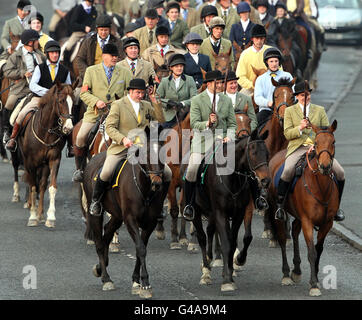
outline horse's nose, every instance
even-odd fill
[[[63,130],[64,134],[68,134],[72,131],[73,127],[73,124],[71,119],[67,119],[63,127]]]
[[[155,176],[152,180],[151,187],[152,191],[158,191],[162,185],[162,178],[159,176]]]
[[[263,188],[267,189],[269,187],[271,180],[268,176],[267,178],[263,178],[261,181],[261,184]]]

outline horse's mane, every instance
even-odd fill
[[[292,79],[291,81],[290,79],[286,77],[283,77],[279,79],[278,82],[280,86],[291,86]]]
[[[54,86],[50,88],[46,94],[40,99],[38,106],[40,108],[44,107],[45,105],[53,103],[54,99],[56,99],[58,95],[58,94],[56,91],[58,90],[58,86],[56,83]],[[65,84],[61,84],[61,92],[67,95],[72,93],[72,89],[70,85]]]

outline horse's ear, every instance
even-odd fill
[[[265,28],[267,31],[270,25],[270,21],[269,21],[265,24],[264,28]]]
[[[256,76],[258,76],[258,71],[252,64],[251,66],[253,71]]]
[[[248,109],[248,104],[246,101],[243,112],[247,113]]]
[[[337,120],[334,120],[331,126],[330,127],[331,131],[334,132],[337,128]]]
[[[229,50],[228,55],[229,57],[231,55],[232,47],[232,45]]]
[[[62,84],[57,78],[55,85],[56,83],[57,90],[60,91],[62,90]]]
[[[279,84],[278,81],[277,81],[272,77],[271,76],[271,81],[274,87],[278,87]]]
[[[290,83],[291,87],[292,86],[295,84],[297,77],[294,77]]]
[[[154,61],[153,60],[154,68],[155,72],[160,66]]]

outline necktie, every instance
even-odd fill
[[[153,32],[151,29],[149,32],[149,37],[148,41],[149,39],[149,44],[152,44],[153,40]]]
[[[139,108],[138,114],[138,118],[137,118],[139,125],[141,122],[141,115],[140,110]]]
[[[91,8],[88,8],[84,10],[87,12],[85,13],[90,14],[91,10]]]
[[[135,72],[136,69],[135,68],[135,63],[133,62],[131,62],[131,70],[134,76]]]
[[[164,49],[162,48],[161,47],[160,52],[162,57],[164,57]]]
[[[55,71],[56,65],[52,64],[50,64],[51,70],[50,72],[53,83],[55,79]]]
[[[34,68],[38,65],[34,51],[33,53],[30,53],[33,59],[34,69],[36,69]]]
[[[108,84],[110,84],[112,77],[113,72],[113,68],[108,68],[107,72],[107,76]]]
[[[183,10],[183,17],[186,22],[188,15],[188,11],[187,10]]]
[[[175,26],[175,22],[173,20],[171,23],[171,30],[173,30]]]
[[[106,39],[101,39],[101,47],[102,51],[105,45]]]

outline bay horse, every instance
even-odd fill
[[[233,44],[234,49],[235,47],[235,51],[234,58],[235,58],[234,71],[236,71],[236,70],[240,56],[243,51],[251,46],[252,46],[252,42],[250,41],[245,45],[240,46],[234,39]]]
[[[225,53],[221,53],[217,54],[216,53],[212,51],[212,55],[214,56],[215,60],[215,66],[214,70],[218,70],[221,71],[222,74],[224,74],[228,71],[232,71],[231,64],[232,63],[231,58],[232,48],[230,48],[229,52]]]
[[[129,150],[127,156],[127,160],[118,181],[118,186],[106,190],[102,201],[104,210],[111,214],[111,218],[104,228],[102,233],[103,215],[97,216],[88,215],[89,224],[94,236],[99,263],[93,267],[93,274],[97,277],[101,277],[103,284],[103,290],[114,290],[114,285],[107,271],[108,261],[108,248],[114,233],[124,222],[131,237],[135,243],[137,259],[132,277],[132,294],[136,294],[143,298],[152,298],[152,291],[146,266],[146,250],[149,238],[156,226],[158,217],[161,213],[169,184],[163,181],[163,174],[164,166],[158,155],[163,143],[160,139],[151,140],[151,129],[147,126],[144,131],[146,137],[144,145],[133,153]],[[84,171],[84,187],[89,205],[92,195],[92,190],[95,183],[94,179],[103,163],[106,156],[104,151],[92,158]],[[147,161],[134,161],[134,157],[145,152],[147,156]],[[151,153],[157,153],[157,162],[155,158]],[[161,126],[158,130],[159,134]]]
[[[288,142],[284,135],[284,113],[286,108],[294,104],[295,100],[292,87],[295,84],[296,78],[290,80],[286,78],[282,78],[277,81],[271,77],[271,80],[275,88],[273,95],[273,101],[272,114],[270,119],[266,121],[264,126],[260,129],[259,128],[261,134],[266,131],[270,132],[265,142],[271,158],[279,151],[287,147]],[[264,231],[261,238],[269,238],[271,237],[269,215],[264,213]],[[269,246],[271,247],[275,247],[276,243],[275,239],[271,238]]]
[[[293,192],[289,192],[285,204],[285,208],[295,219],[292,224],[292,233],[294,249],[294,256],[293,260],[294,268],[291,274],[287,260],[286,251],[286,246],[285,227],[283,221],[275,220],[274,215],[277,207],[275,201],[277,193],[277,186],[273,183],[270,189],[270,198],[274,198],[270,202],[270,216],[272,220],[273,231],[276,235],[282,251],[282,270],[283,274],[282,285],[290,285],[300,282],[301,278],[299,243],[298,238],[302,229],[307,247],[311,273],[309,296],[320,296],[321,292],[318,280],[319,263],[323,248],[325,238],[333,224],[334,217],[339,207],[339,195],[337,186],[333,178],[332,165],[335,152],[335,143],[334,132],[337,127],[337,121],[336,120],[328,127],[319,127],[311,125],[313,130],[316,134],[314,146],[315,152],[315,156],[312,160],[308,160],[302,175],[297,181]],[[285,159],[286,150],[282,150],[272,158],[269,164],[273,179]],[[314,227],[318,227],[317,242],[314,246],[313,234]]]
[[[55,198],[57,190],[57,183],[56,181],[61,159],[61,153],[66,141],[66,137],[71,131],[73,127],[71,116],[71,110],[74,99],[73,90],[77,84],[75,82],[73,86],[57,83],[41,98],[38,106],[39,108],[21,131],[18,137],[18,141],[21,152],[23,158],[25,171],[24,176],[29,188],[30,196],[29,194],[28,205],[30,208],[30,216],[28,222],[28,226],[38,226],[39,222],[44,222],[43,210],[44,195],[48,184],[48,179],[50,174],[49,201],[50,201],[45,226],[51,228],[55,228]],[[39,195],[39,201],[37,209],[36,204],[37,192]]]
[[[218,173],[219,169],[215,159],[209,162],[208,167],[204,175],[204,184],[197,184],[195,199],[195,217],[193,221],[196,231],[198,240],[202,253],[202,276],[200,281],[200,285],[211,284],[211,260],[210,243],[215,232],[219,232],[221,243],[221,248],[223,259],[223,282],[221,287],[221,291],[234,291],[236,287],[233,280],[233,257],[237,244],[238,232],[245,215],[245,209],[249,202],[250,198],[250,191],[247,180],[250,176],[256,177],[263,187],[268,188],[270,181],[270,176],[268,166],[268,152],[264,142],[268,134],[266,131],[260,138],[256,130],[249,136],[243,137],[236,139],[234,153],[235,151],[235,167],[232,174],[224,175]],[[217,153],[222,156],[230,157],[230,155],[226,155],[227,144],[220,144],[215,153],[217,159]],[[207,238],[203,228],[202,221],[202,215],[208,217]],[[209,251],[206,251],[206,243],[207,239],[209,244]]]

